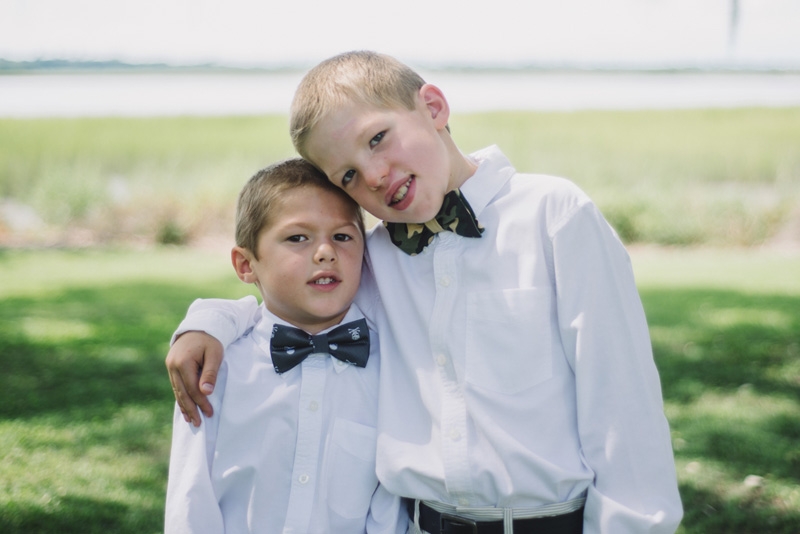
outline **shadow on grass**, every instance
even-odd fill
[[[125,404],[170,399],[171,391],[163,363],[170,335],[191,301],[192,288],[138,284],[100,289],[75,289],[42,299],[6,298],[0,306],[0,359],[5,372],[0,375],[0,386],[8,399],[0,406],[0,418],[17,418],[69,411],[71,417],[92,417],[105,414]]]
[[[9,522],[4,525],[4,532],[31,532],[88,533],[104,533],[125,531],[125,519],[129,508],[123,504],[91,499],[71,497],[67,496],[62,499],[61,505],[56,512],[42,508],[31,507],[23,509],[11,506],[4,510],[4,515],[10,516],[13,523]]]
[[[765,502],[762,492],[757,491],[739,500],[724,499],[717,493],[701,489],[689,484],[681,484],[681,494],[685,503],[697,503],[699,506],[686,506],[683,526],[684,532],[740,534],[796,534],[798,525],[800,525],[800,510],[788,510],[774,503]]]
[[[689,533],[796,533],[800,520],[800,494],[796,489],[800,484],[800,297],[780,295],[757,295],[726,291],[692,290],[644,290],[642,296],[648,316],[678,463],[684,466],[679,475],[686,514],[682,531]]]
[[[0,486],[0,531],[7,533],[38,532],[161,532],[172,409],[172,394],[163,363],[169,336],[196,295],[208,294],[208,286],[131,283],[96,289],[74,288],[39,298],[8,298],[0,301],[0,382],[4,400],[0,405],[0,425],[19,435],[2,438],[12,445],[0,453],[4,481]],[[687,513],[681,532],[709,534],[727,532],[789,533],[800,523],[799,498],[790,493],[800,482],[800,297],[697,290],[642,291],[648,315],[679,465],[698,465],[699,474],[681,470],[681,491]],[[758,475],[763,481],[749,488],[740,484],[748,475]],[[61,473],[63,462],[81,462],[86,463]],[[14,462],[23,464],[23,471],[8,475]],[[37,472],[31,466],[41,466],[57,473]]]
[[[208,287],[132,283],[94,289],[75,288],[38,298],[7,298],[0,301],[0,387],[3,394],[0,413],[6,451],[0,451],[0,479],[9,480],[0,484],[0,533],[159,532],[163,529],[163,507],[173,407],[173,396],[164,365],[169,337],[194,297],[208,293]]]
[[[800,400],[800,370],[796,366],[791,377],[780,371],[797,362],[800,352],[800,297],[751,295],[727,291],[698,291],[643,291],[642,295],[653,334],[654,348],[663,382],[670,385],[665,391],[665,399],[680,402],[692,401],[709,388],[733,391],[745,384],[759,392]],[[667,335],[659,336],[658,331],[662,331]]]

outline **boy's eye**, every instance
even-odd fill
[[[334,240],[343,242],[351,240],[352,238],[349,234],[339,233],[334,235]]]
[[[355,170],[351,169],[347,171],[346,171],[342,178],[342,186],[345,186],[354,178],[355,174]]]
[[[371,149],[378,145],[385,135],[385,131],[382,131],[372,138],[369,143]]]
[[[298,243],[307,240],[306,236],[300,235],[292,235],[287,238],[287,241]]]

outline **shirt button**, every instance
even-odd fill
[[[311,401],[308,406],[308,409],[313,412],[317,411],[319,407],[319,404],[316,402],[318,401]]]
[[[447,361],[447,357],[443,354],[439,354],[436,359],[436,363],[440,366],[442,366],[446,365]]]
[[[449,286],[451,281],[449,277],[447,276],[442,276],[439,281],[440,285],[444,287],[448,287]]]
[[[453,429],[450,433],[450,438],[454,441],[458,441],[461,439],[461,435],[459,431],[455,429]]]
[[[310,479],[309,475],[305,474],[301,475],[300,475],[298,479],[299,483],[304,484],[308,483],[309,479]]]
[[[465,507],[469,505],[469,501],[467,499],[463,498],[462,498],[458,501],[460,506]]]

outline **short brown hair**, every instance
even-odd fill
[[[290,116],[290,132],[293,144],[300,155],[306,157],[305,144],[311,130],[323,116],[345,103],[353,102],[385,108],[402,108],[414,110],[419,89],[425,84],[423,78],[408,66],[389,56],[369,51],[351,51],[329,58],[311,69],[300,82],[292,102]]]
[[[258,260],[257,243],[262,230],[274,222],[273,215],[279,206],[281,197],[286,191],[303,187],[315,187],[339,196],[352,208],[362,235],[364,234],[363,212],[356,202],[340,189],[334,185],[315,166],[300,158],[292,158],[274,164],[260,170],[250,178],[241,191],[237,201],[235,239],[237,245],[251,251]]]

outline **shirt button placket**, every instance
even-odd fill
[[[455,235],[444,232],[437,237],[438,242],[432,247],[435,288],[435,302],[429,332],[434,359],[443,388],[441,412],[441,451],[444,464],[445,482],[451,497],[466,501],[471,493],[471,480],[469,474],[468,444],[466,439],[467,418],[465,401],[448,346],[449,318],[454,315],[455,297],[458,290],[458,272],[456,261],[458,239]]]

